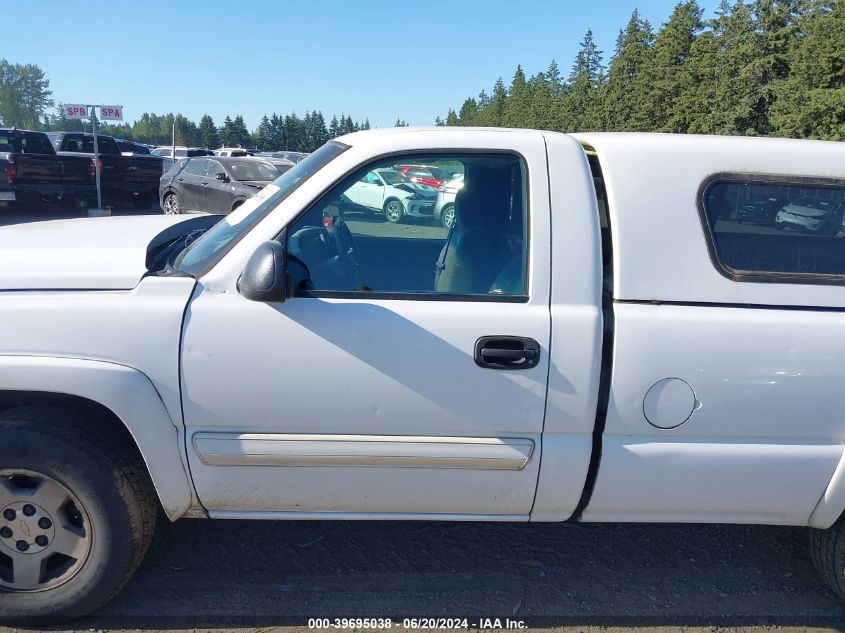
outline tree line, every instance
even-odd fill
[[[145,113],[133,123],[98,123],[99,130],[106,135],[157,145],[168,145],[172,142],[173,126],[175,122],[175,139],[177,145],[213,148],[224,147],[253,147],[263,150],[281,150],[311,152],[329,140],[343,134],[370,128],[369,119],[359,123],[347,115],[333,116],[327,126],[323,113],[315,110],[300,117],[295,114],[281,115],[275,113],[263,116],[257,128],[250,133],[242,115],[227,116],[220,126],[216,125],[212,117],[205,113],[197,123],[180,114],[165,114]],[[83,130],[82,121],[65,118],[60,104],[55,113],[47,116],[41,127],[46,130],[63,130],[72,131]]]
[[[104,134],[149,144],[166,145],[171,143],[174,122],[176,144],[212,148],[225,147],[254,147],[263,150],[313,151],[332,138],[371,127],[368,117],[362,123],[345,114],[333,115],[328,123],[322,112],[315,110],[306,113],[301,117],[294,113],[264,115],[256,129],[250,132],[242,115],[227,116],[219,127],[207,113],[197,123],[180,114],[167,114],[145,113],[133,123],[116,123],[98,122],[98,128]],[[35,64],[13,64],[5,59],[0,59],[0,125],[46,131],[90,131],[90,124],[77,119],[69,119],[65,116],[62,102],[55,105],[45,73]]]
[[[437,118],[437,125],[490,126],[575,131],[640,131],[792,137],[845,140],[845,0],[758,0],[730,4],[723,0],[713,19],[704,20],[701,7],[693,0],[679,2],[658,32],[635,10],[617,38],[615,49],[606,67],[590,30],[585,34],[569,74],[564,77],[554,60],[545,71],[527,77],[519,65],[508,87],[500,76],[489,94],[483,89],[477,97],[468,97],[457,111],[449,109],[445,119]]]

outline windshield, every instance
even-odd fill
[[[212,266],[244,235],[256,224],[303,183],[344,151],[348,146],[330,141],[286,172],[215,225],[183,251],[175,262],[175,268],[196,277],[202,274]]]
[[[412,183],[409,179],[398,171],[391,169],[382,169],[377,172],[388,185],[393,185],[405,183]]]
[[[279,172],[269,165],[264,163],[243,161],[233,161],[228,164],[236,181],[271,181],[279,177]]]

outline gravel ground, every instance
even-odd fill
[[[162,520],[148,558],[122,593],[98,613],[61,630],[94,631],[176,631],[222,629],[229,631],[307,630],[308,618],[393,618],[395,631],[406,617],[468,617],[471,625],[480,626],[482,617],[518,620],[534,630],[598,632],[642,628],[658,633],[673,631],[845,630],[845,608],[822,583],[811,566],[804,529],[711,525],[531,524],[430,523],[183,521],[172,524]],[[1,224],[66,217],[53,208],[33,210],[0,210]]]

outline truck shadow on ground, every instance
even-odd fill
[[[722,626],[766,623],[774,625],[842,624],[845,610],[815,575],[807,551],[806,534],[801,529],[720,525],[520,524],[365,522],[202,522],[183,520],[171,525],[162,521],[148,557],[125,591],[96,615],[76,623],[74,628],[195,628],[199,626],[306,626],[310,617],[389,617],[401,623],[403,617],[458,616],[516,618],[533,627],[581,624]]]

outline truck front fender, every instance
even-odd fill
[[[171,419],[156,389],[145,374],[130,367],[106,361],[40,356],[0,356],[0,390],[59,394],[87,399],[107,408],[122,422],[132,437],[146,465],[162,505],[168,517],[173,520],[185,515],[190,509],[200,507],[194,496],[184,456],[181,432]]]

